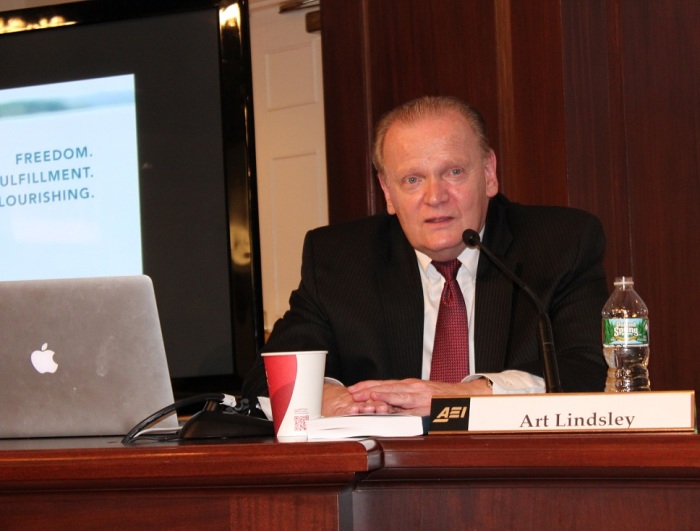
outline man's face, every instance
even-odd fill
[[[491,152],[485,156],[480,148],[477,137],[465,118],[453,111],[440,116],[428,118],[409,124],[396,123],[387,130],[384,142],[384,174],[379,177],[390,214],[396,214],[404,232],[412,246],[437,261],[446,261],[457,257],[465,247],[462,238],[463,231],[469,228],[479,232],[484,224],[489,199],[498,192],[495,155]]]

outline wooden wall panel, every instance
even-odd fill
[[[346,2],[339,0],[325,0],[321,12],[324,97],[329,219],[330,223],[361,217],[372,211],[374,203],[371,164],[367,156],[370,150],[371,119],[368,100],[370,92],[366,86],[367,56],[365,0]]]
[[[483,112],[489,124],[497,124],[495,46],[493,7],[492,3],[458,0],[444,0],[426,3],[422,0],[368,1],[368,26],[370,38],[370,72],[372,95],[372,112],[375,119],[399,103],[427,94],[434,95],[443,94],[456,95],[476,105]]]
[[[700,358],[697,354],[696,323],[700,322],[700,276],[696,274],[700,261],[697,233],[700,228],[700,55],[700,3],[692,1],[620,1],[621,42],[623,58],[624,108],[631,244],[632,273],[639,292],[650,308],[652,357],[650,363],[653,388],[700,388]]]
[[[566,145],[562,142],[565,132],[565,124],[563,112],[563,83],[562,34],[559,0],[540,0],[536,2],[525,2],[510,0],[512,58],[513,114],[514,131],[511,140],[514,152],[501,154],[508,166],[502,173],[506,194],[513,200],[529,204],[543,204],[566,205],[568,200],[566,173]]]
[[[486,1],[480,0],[325,0],[321,11],[323,37],[330,223],[373,213],[384,208],[384,199],[368,164],[374,122],[384,113],[400,103],[425,94],[452,94],[471,102],[481,110],[488,124],[490,138],[498,157],[501,188],[511,199],[532,204],[568,204],[564,135],[562,41],[559,0],[545,0],[533,4],[503,0]]]
[[[616,274],[627,274],[631,271],[629,218],[627,204],[627,181],[626,148],[622,83],[619,12],[615,3],[604,0],[592,0],[588,2],[567,1],[563,5],[562,14],[564,61],[567,170],[570,205],[595,213],[602,221],[606,229],[607,242],[606,269],[610,286]]]
[[[700,36],[695,29],[700,22],[700,6],[695,2],[636,1],[632,0],[579,2],[572,0],[563,4],[567,165],[570,204],[595,212],[604,223],[608,240],[606,267],[611,288],[614,276],[633,275],[637,289],[651,311],[651,355],[650,370],[653,389],[700,389],[700,361],[695,354],[695,339],[678,324],[696,321],[700,315],[693,300],[700,291],[700,281],[691,274],[700,264],[700,251],[691,243],[700,224],[700,213],[696,206],[700,199],[699,136],[699,102]]]
[[[700,3],[690,0],[587,0],[544,0],[537,2],[509,0],[324,0],[322,8],[326,102],[332,116],[327,119],[330,209],[331,222],[360,217],[384,207],[368,162],[372,125],[381,113],[402,101],[424,93],[452,93],[475,103],[484,112],[499,159],[499,175],[504,193],[524,203],[567,204],[591,211],[602,219],[608,239],[606,265],[611,289],[614,276],[632,275],[651,312],[652,387],[657,390],[676,388],[700,389],[700,357],[695,355],[694,323],[700,321],[695,297],[700,293],[700,277],[693,274],[700,264],[700,249],[694,242],[700,224],[700,33]]]

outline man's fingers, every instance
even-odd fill
[[[362,391],[376,387],[383,386],[397,381],[395,380],[366,380],[352,385],[347,388],[349,392],[353,393]]]
[[[418,395],[412,393],[396,392],[390,392],[374,391],[370,393],[370,399],[373,400],[383,402],[392,406],[404,409],[411,409],[417,406],[416,405]]]

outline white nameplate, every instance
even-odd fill
[[[695,431],[696,421],[694,391],[662,391],[658,392],[615,393],[569,393],[456,397],[435,397],[432,402],[429,434],[439,433],[552,432],[629,432],[662,431]]]

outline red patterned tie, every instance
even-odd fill
[[[459,285],[456,278],[461,263],[455,259],[447,262],[432,261],[434,266],[446,280],[442,291],[436,326],[430,376],[430,380],[454,383],[459,382],[469,374],[469,347],[468,322],[465,302]]]

